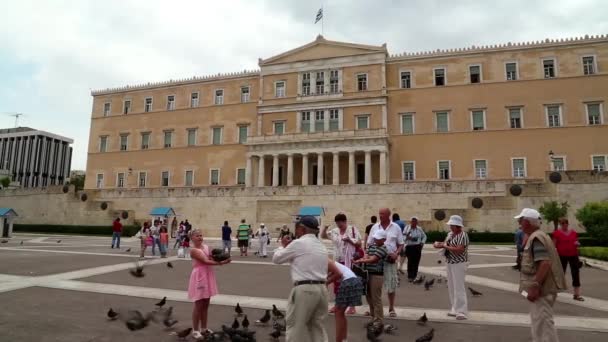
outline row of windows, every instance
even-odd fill
[[[136,172],[136,184],[129,184],[131,172],[120,172],[116,173],[115,188],[124,188],[132,186],[141,187],[145,187],[150,186],[147,171]],[[209,171],[209,185],[220,185],[220,168],[211,168]],[[175,186],[177,185],[171,183],[171,175],[169,171],[161,171],[160,186],[164,187]],[[195,174],[193,170],[184,170],[184,181],[183,186],[193,186],[194,184]],[[237,185],[245,185],[245,168],[237,168],[235,175],[235,180]],[[96,176],[96,188],[105,188],[105,173],[98,173]]]
[[[543,58],[541,60],[542,76],[547,79],[558,77],[558,66],[556,58]],[[598,73],[595,57],[594,55],[581,56],[582,75],[592,75]],[[504,76],[506,81],[514,81],[520,78],[518,65],[518,61],[509,61],[504,63]],[[483,72],[481,64],[474,64],[468,66],[468,82],[472,84],[483,82]],[[447,67],[435,67],[433,70],[433,84],[436,86],[443,86],[447,85]],[[400,87],[405,89],[414,87],[414,75],[412,70],[402,70],[399,74]]]
[[[511,158],[511,174],[513,178],[523,178],[527,177],[527,171],[526,158]],[[437,163],[437,178],[441,180],[448,180],[452,178],[452,164],[450,160],[439,160]],[[488,168],[488,161],[483,159],[475,159],[472,164],[474,173],[476,179],[486,179],[489,177]],[[402,179],[406,181],[411,181],[416,180],[416,161],[402,161]],[[608,163],[608,155],[591,155],[591,169],[597,171],[606,171],[606,167]],[[550,169],[554,171],[566,171],[566,156],[552,156],[550,162]]]

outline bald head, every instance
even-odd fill
[[[391,212],[389,208],[382,208],[380,209],[379,210],[379,217],[381,224],[385,226],[390,223],[390,218]]]

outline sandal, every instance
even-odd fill
[[[346,310],[346,314],[351,315],[356,314],[356,310],[355,307],[350,307]]]
[[[581,301],[581,302],[585,300],[582,296],[578,295],[574,295],[573,298],[574,300]]]
[[[335,313],[336,311],[336,307],[335,306],[333,307],[330,309],[329,309],[328,313]]]
[[[396,312],[394,310],[390,310],[389,313],[389,317],[395,318],[396,316],[397,318]]]

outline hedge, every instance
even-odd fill
[[[608,261],[608,247],[580,247],[579,250],[580,255],[582,256],[591,258],[606,261]]]
[[[31,233],[66,234],[85,235],[100,235],[107,236],[112,234],[112,226],[88,226],[66,225],[54,225],[32,224],[14,224],[13,228],[14,232]],[[134,235],[139,230],[139,226],[123,226],[123,236],[129,237]]]

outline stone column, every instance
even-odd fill
[[[258,172],[258,182],[257,186],[260,187],[265,186],[264,177],[265,170],[264,167],[264,155],[260,155],[259,157]]]
[[[247,156],[246,166],[245,173],[245,186],[247,187],[251,187],[252,185],[251,179],[252,169],[252,156],[248,155],[250,156]]]
[[[324,153],[320,152],[317,155],[317,185],[324,185],[324,173],[323,175],[324,165],[323,154]]]
[[[293,154],[288,154],[287,167],[287,186],[293,186]]]
[[[301,181],[302,186],[307,186],[308,184],[309,177],[308,176],[308,155],[307,153],[303,153],[302,156],[302,183]]]
[[[349,151],[349,169],[348,184],[355,184],[355,152],[353,151]]]
[[[272,186],[276,187],[277,186],[279,185],[279,156],[280,155],[277,154],[273,155],[273,165],[272,182]]]
[[[365,184],[371,184],[372,177],[371,176],[371,151],[365,151]]]
[[[333,168],[332,173],[333,181],[333,185],[339,185],[339,153],[337,152],[333,152]]]
[[[379,165],[379,176],[380,174],[379,180],[380,184],[386,184],[387,182],[386,158],[386,152],[382,151],[380,152]]]

